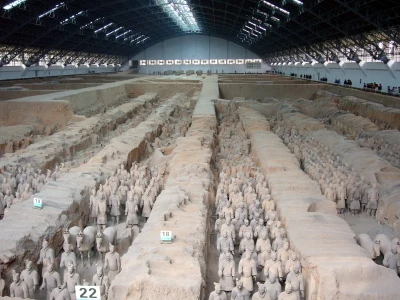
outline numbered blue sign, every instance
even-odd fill
[[[34,198],[33,201],[33,207],[36,209],[42,209],[43,207],[43,203],[42,199],[38,198]]]
[[[100,286],[75,286],[76,299],[79,300],[101,300]]]
[[[172,232],[170,231],[161,231],[160,234],[160,239],[161,243],[172,243]]]

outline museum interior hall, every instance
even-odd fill
[[[0,299],[73,300],[400,300],[400,0],[390,0],[0,0]]]

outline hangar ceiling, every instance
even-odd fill
[[[1,49],[0,66],[6,65],[18,56],[27,66],[36,64],[46,56],[49,65],[59,61],[83,63],[96,59],[96,55],[104,61],[120,62],[163,40],[189,34],[204,34],[223,38],[241,45],[262,57],[270,60],[286,54],[305,60],[334,59],[336,50],[341,51],[347,47],[346,57],[352,58],[352,45],[370,51],[372,56],[382,60],[382,47],[379,43],[390,43],[394,48],[400,44],[400,1],[396,0],[242,0],[235,1],[217,0],[108,0],[0,0],[2,12],[0,20],[0,39]]]

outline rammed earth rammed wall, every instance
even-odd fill
[[[22,164],[28,160],[34,168],[38,168],[43,170],[52,169],[55,164],[62,161],[67,149],[72,153],[86,148],[92,144],[92,136],[97,135],[102,136],[106,132],[118,124],[124,123],[128,118],[132,118],[137,111],[147,103],[152,103],[157,99],[157,94],[153,93],[149,93],[141,96],[115,108],[108,110],[105,114],[100,114],[68,126],[67,128],[31,145],[27,148],[12,154],[10,154],[0,160],[0,170],[6,166],[12,164]]]
[[[310,99],[318,90],[323,89],[324,84],[276,84],[278,85],[272,84],[247,84],[233,83],[220,83],[219,87],[221,95],[221,98],[231,100],[236,97],[244,97],[247,99],[251,99],[255,100],[259,99],[263,99],[267,97],[271,97],[279,99],[286,98],[301,98]]]
[[[218,98],[218,87],[216,79],[213,75],[205,80],[201,93],[193,114],[192,124],[186,136],[178,139],[169,168],[169,175],[163,191],[158,196],[149,219],[141,232],[127,252],[122,258],[122,271],[114,280],[110,288],[108,300],[137,299],[151,299],[174,300],[178,299],[195,300],[204,298],[204,287],[206,272],[206,254],[208,234],[208,200],[213,194],[213,177],[212,173],[213,151],[217,145],[215,136],[217,123],[213,101]],[[176,237],[171,244],[160,244],[160,230],[171,230]],[[189,195],[190,201],[182,205],[177,204],[182,200],[178,194],[178,187],[182,187]],[[170,211],[173,216],[164,216]]]
[[[393,271],[374,263],[371,259],[367,257],[364,250],[356,244],[353,233],[345,221],[336,215],[334,204],[321,195],[318,184],[310,179],[299,167],[299,163],[278,136],[268,131],[268,123],[263,116],[254,110],[240,108],[240,118],[251,140],[252,152],[266,176],[273,198],[276,203],[279,215],[286,229],[291,248],[296,250],[300,253],[306,284],[306,300],[359,300],[364,299],[389,300],[400,299],[400,280]]]

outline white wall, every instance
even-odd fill
[[[187,35],[181,37],[173,38],[154,45],[145,50],[132,58],[132,60],[163,60],[206,59],[260,59],[260,57],[250,51],[239,45],[220,38],[212,37],[204,35]],[[242,73],[246,71],[251,72],[264,72],[270,69],[268,65],[263,64],[262,69],[256,70],[257,69],[246,70],[244,65],[214,65],[209,64],[205,65],[189,65],[139,66],[139,72],[143,74],[151,74],[158,71],[162,72],[166,70],[203,70],[203,73],[210,69],[214,74],[217,70],[219,73]]]
[[[72,75],[81,75],[88,74],[89,70],[98,73],[105,73],[114,72],[115,68],[113,65],[107,66],[89,66],[83,65],[79,67],[77,66],[69,66],[65,67],[61,66],[34,66],[30,67],[20,66],[4,66],[0,68],[0,80],[21,79],[35,78],[44,77],[63,76]]]
[[[340,79],[342,84],[345,79],[351,79],[354,87],[362,88],[365,83],[375,82],[383,86],[383,91],[387,91],[387,86],[393,87],[394,86],[400,86],[400,64],[392,62],[387,65],[380,62],[361,62],[359,65],[353,62],[339,63],[334,63],[316,64],[313,66],[307,64],[307,66],[281,65],[273,65],[272,67],[275,71],[284,72],[287,76],[291,73],[297,73],[298,77],[301,74],[310,74],[313,76],[313,80],[318,80],[318,78],[326,77],[328,79],[328,83],[334,83],[335,79]]]

